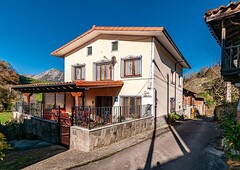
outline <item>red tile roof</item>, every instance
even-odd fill
[[[122,81],[75,81],[76,85],[76,86],[80,87],[84,87],[89,88],[94,87],[98,88],[96,87],[118,87],[123,86],[124,82]]]
[[[209,10],[205,13],[204,17],[205,21],[209,18],[215,18],[223,16],[232,14],[239,11],[240,9],[240,2],[230,2],[227,6],[223,6],[223,5],[217,8]]]
[[[59,51],[73,43],[78,40],[82,38],[95,30],[108,31],[162,31],[165,29],[162,27],[120,27],[104,26],[97,26],[93,25],[93,27],[91,29],[84,33],[79,36],[66,44],[56,50],[51,53],[51,55],[54,55]]]

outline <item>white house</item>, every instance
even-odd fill
[[[156,126],[158,127],[165,123],[164,117],[171,112],[181,112],[183,109],[182,103],[183,95],[183,68],[190,68],[190,66],[177,47],[167,32],[163,27],[116,27],[94,26],[91,29],[51,53],[51,55],[59,57],[64,59],[64,68],[65,82],[60,83],[31,85],[25,85],[15,86],[14,89],[19,90],[24,93],[45,92],[44,104],[49,104],[60,105],[62,111],[71,114],[79,113],[79,121],[75,121],[76,125],[82,124],[88,125],[89,129],[93,128],[101,122],[106,122],[110,124],[148,116],[156,117]],[[75,106],[75,113],[74,113],[71,106]]]

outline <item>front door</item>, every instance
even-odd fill
[[[112,96],[96,96],[96,107],[112,107],[112,102],[113,104],[112,100]]]
[[[96,96],[96,113],[104,122],[105,123],[111,123],[111,118],[113,102],[112,100],[113,100],[112,96]]]

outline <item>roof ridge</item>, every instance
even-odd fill
[[[144,26],[140,27],[133,26],[129,27],[131,26],[99,26],[93,25],[92,28],[82,34],[76,38],[64,45],[52,52],[51,55],[54,55],[59,51],[71,44],[85,36],[92,32],[96,30],[109,31],[163,31],[165,30],[164,27],[142,27]]]

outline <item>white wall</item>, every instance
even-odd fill
[[[152,53],[151,48],[151,38],[147,37],[131,36],[117,36],[101,35],[88,43],[80,47],[76,50],[67,56],[64,61],[65,69],[65,81],[71,81],[71,65],[78,64],[76,63],[82,64],[86,64],[86,81],[94,81],[93,74],[93,63],[100,60],[104,60],[104,56],[110,60],[115,55],[117,62],[114,67],[114,80],[121,80],[125,83],[121,90],[119,96],[142,96],[145,90],[146,91],[148,86],[151,81],[151,57]],[[134,78],[121,78],[120,69],[121,58],[126,57],[130,55],[135,56],[142,56],[142,76]],[[116,41],[114,40],[118,40],[118,51],[112,52],[111,49],[111,42]],[[153,104],[153,99],[148,97],[142,97],[142,104]],[[93,53],[91,56],[87,56],[87,47],[91,45],[93,49]],[[120,101],[114,104],[116,105],[120,105]]]
[[[176,110],[182,110],[182,89],[183,85],[182,81],[182,68],[178,63],[176,66],[176,92],[175,90],[175,85],[170,83],[173,79],[175,83],[175,72],[173,76],[171,70],[175,71],[175,65],[176,61],[172,57],[155,39],[153,44],[151,38],[131,36],[116,36],[102,35],[97,37],[88,43],[83,45],[73,52],[68,55],[65,59],[65,81],[71,81],[71,65],[79,63],[80,64],[86,64],[86,80],[89,81],[95,80],[93,78],[93,62],[105,59],[102,57],[105,56],[111,61],[112,56],[116,56],[117,62],[114,67],[114,80],[122,80],[124,84],[120,91],[119,96],[142,96],[142,105],[149,104],[154,104],[154,90],[149,90],[147,87],[155,88],[157,91],[157,105],[158,103],[157,112],[157,116],[164,115],[168,113],[167,109],[171,110],[170,109],[170,98],[175,96],[175,92],[176,94]],[[130,78],[121,78],[120,73],[120,67],[121,59],[130,55],[137,56],[142,55],[142,77]],[[111,49],[111,42],[117,40],[118,40],[118,51],[112,52]],[[87,56],[87,47],[92,45],[93,49],[93,53],[91,56]],[[143,97],[145,91],[149,92],[151,97]],[[181,86],[179,86],[179,80],[178,75],[181,75]],[[154,67],[152,69],[152,61],[153,57],[155,61]],[[113,105],[117,106],[120,105],[120,100]],[[169,78],[169,84],[168,81],[168,76]],[[172,79],[172,75],[174,78]],[[154,80],[152,79],[154,76]]]
[[[154,58],[155,62],[154,71],[154,88],[156,89],[157,93],[157,116],[161,116],[166,114],[171,111],[170,110],[170,98],[175,97],[175,92],[176,94],[176,111],[181,110],[182,110],[182,77],[180,80],[181,82],[181,86],[177,86],[179,85],[179,80],[178,75],[182,76],[182,69],[178,63],[176,66],[176,83],[175,80],[175,73],[172,74],[172,71],[175,71],[175,65],[176,61],[171,56],[162,46],[157,40],[154,40]],[[175,89],[175,84],[171,84],[173,80],[176,84],[176,92]],[[179,107],[180,104],[180,109]]]

